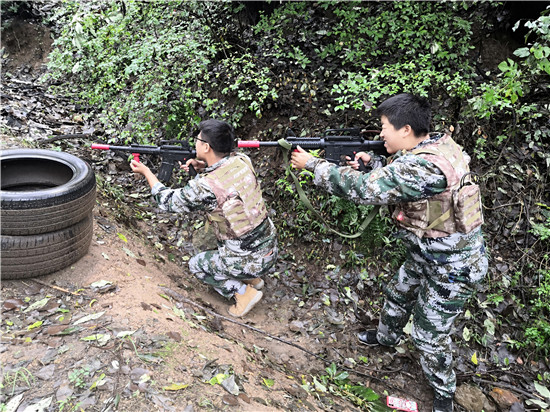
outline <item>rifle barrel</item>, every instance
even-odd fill
[[[303,148],[310,148],[315,149],[320,148],[324,148],[328,146],[339,146],[343,147],[350,146],[356,147],[357,145],[372,148],[382,148],[384,145],[384,141],[376,141],[364,140],[360,141],[346,140],[336,141],[325,138],[311,139],[303,138],[305,139],[286,139],[288,143],[295,147],[299,145]],[[248,148],[271,147],[278,147],[279,143],[276,141],[241,141],[238,141],[238,148]]]

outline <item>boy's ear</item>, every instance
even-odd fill
[[[414,133],[410,125],[406,124],[406,125],[402,127],[403,136],[407,136]]]

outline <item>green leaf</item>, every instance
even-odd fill
[[[209,382],[211,385],[220,384],[229,376],[223,373],[219,373],[212,378],[211,378]]]
[[[471,336],[472,336],[470,331],[469,328],[465,327],[463,329],[463,339],[468,342],[469,340],[470,342]]]
[[[535,389],[544,397],[550,399],[550,391],[547,387],[543,386],[536,381],[534,383]]]
[[[379,399],[379,395],[370,388],[358,385],[359,386],[351,386],[350,388],[350,392],[359,397],[369,402],[372,402]]]
[[[129,336],[133,335],[136,332],[134,331],[121,331],[116,334],[117,339],[118,338],[122,338],[121,339],[126,337]]]
[[[327,392],[327,389],[325,385],[324,385],[320,382],[314,377],[313,378],[315,389],[317,391],[325,393]]]
[[[263,378],[263,383],[266,387],[270,388],[273,387],[274,383],[274,381],[273,379]]]
[[[162,389],[164,390],[171,391],[176,391],[184,389],[188,387],[190,385],[188,384],[173,383],[173,384],[166,386],[165,385]]]
[[[123,251],[129,256],[133,258],[136,258],[136,255],[131,251],[125,247],[122,247]]]
[[[102,312],[100,312],[88,315],[81,318],[74,322],[73,325],[76,325],[100,318],[106,312],[104,311]]]
[[[25,313],[42,308],[43,307],[48,303],[49,299],[50,298],[44,298],[32,304],[26,309],[22,312]]]
[[[515,50],[513,54],[521,58],[524,58],[529,56],[530,55],[529,48],[523,47],[525,48],[520,48]]]
[[[107,344],[111,337],[110,335],[106,334],[96,334],[81,338],[81,340],[86,341],[97,341],[97,342],[99,346],[103,346]]]
[[[43,322],[44,321],[38,321],[34,323],[33,324],[28,326],[27,329],[30,330],[37,328],[41,326],[42,326]]]
[[[492,319],[485,319],[484,324],[484,326],[488,334],[489,334],[492,336],[494,336],[495,332],[495,325],[493,321],[490,320]]]
[[[510,69],[510,67],[506,61],[502,61],[498,66],[499,69],[503,72],[509,71]]]
[[[104,379],[106,375],[104,374],[106,373],[102,373],[96,381],[90,386],[89,390],[95,389],[97,386],[97,385],[101,384],[105,381]]]

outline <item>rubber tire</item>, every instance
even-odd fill
[[[87,253],[91,242],[93,231],[93,215],[91,213],[81,221],[71,226],[55,232],[26,236],[1,236],[2,263],[1,270],[2,279],[19,279],[35,277],[51,273],[62,269],[77,261]]]
[[[31,235],[52,232],[75,225],[90,214],[95,204],[96,184],[94,172],[86,162],[68,153],[37,149],[13,149],[0,152],[1,178],[0,195],[1,199],[0,230],[1,235]]]

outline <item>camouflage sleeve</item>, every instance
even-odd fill
[[[416,155],[408,154],[398,158],[388,165],[374,170],[369,173],[360,172],[348,167],[342,167],[334,165],[322,159],[310,159],[306,165],[306,169],[314,171],[314,183],[335,195],[349,199],[357,203],[368,204],[394,204],[404,202],[409,202],[431,197],[444,191],[447,186],[447,181],[442,171],[432,163]]]
[[[209,212],[214,210],[217,206],[217,201],[216,197],[204,179],[199,177],[189,181],[185,187],[177,189],[171,189],[159,182],[152,189],[152,193],[153,197],[161,209],[168,211],[176,212],[205,211]]]

